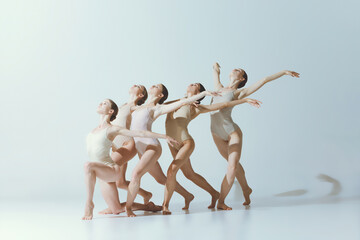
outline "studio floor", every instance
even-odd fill
[[[230,211],[208,210],[205,203],[197,202],[193,203],[189,211],[182,211],[180,204],[171,204],[172,215],[164,216],[159,213],[153,213],[137,212],[138,216],[134,218],[128,218],[124,214],[103,216],[96,213],[102,209],[95,208],[95,215],[92,221],[81,221],[82,207],[80,201],[68,202],[43,202],[39,201],[29,202],[1,202],[0,229],[0,239],[4,240],[15,239],[126,239],[211,239],[293,239],[349,239],[360,240],[360,198],[356,197],[348,198],[337,198],[303,199],[283,199],[275,198],[254,200],[251,207],[243,207],[240,202],[228,202],[234,209]]]

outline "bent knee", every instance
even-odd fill
[[[87,162],[84,164],[84,168],[85,172],[90,172],[92,169],[94,165],[94,163],[92,162]]]
[[[168,175],[166,176],[171,176],[176,175],[177,171],[178,173],[179,167],[177,165],[173,164],[171,164],[167,172]]]

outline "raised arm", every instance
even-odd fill
[[[198,110],[198,114],[203,113],[205,113],[218,110],[229,107],[231,107],[244,103],[248,103],[253,106],[259,108],[262,102],[254,99],[246,98],[244,99],[240,99],[228,102],[219,103],[215,104],[207,105],[199,105]]]
[[[217,90],[219,90],[224,87],[223,86],[220,81],[220,66],[217,62],[213,64],[213,69],[214,85],[214,89]]]
[[[154,111],[154,119],[155,119],[161,115],[169,113],[174,111],[178,109],[184,105],[192,103],[197,100],[205,96],[209,96],[213,94],[208,91],[204,91],[200,93],[191,97],[185,98],[167,105],[162,105]]]
[[[267,83],[274,80],[279,78],[285,75],[289,75],[290,76],[299,78],[299,73],[292,71],[284,70],[277,73],[266,77],[260,80],[249,87],[248,88],[240,89],[235,92],[235,94],[238,94],[238,99],[241,99],[246,97],[250,95],[258,90]]]

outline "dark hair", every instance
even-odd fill
[[[206,90],[204,86],[200,83],[198,83],[200,87],[199,91],[200,93]],[[205,96],[201,98],[196,101],[197,104],[201,104],[200,103],[205,97]]]
[[[168,91],[166,87],[162,84],[161,83],[162,87],[162,92],[163,96],[159,101],[158,103],[160,104],[164,103],[164,102],[168,97]]]
[[[143,87],[143,97],[139,100],[137,101],[136,105],[140,105],[139,106],[143,104],[146,100],[148,96],[147,89],[146,90],[145,86],[141,85],[139,85]]]
[[[110,103],[111,106],[110,106],[114,111],[110,117],[110,121],[111,121],[115,120],[118,113],[118,108],[117,104],[113,101],[114,100],[108,99]]]
[[[245,70],[242,71],[244,72],[243,75],[244,80],[240,82],[237,88],[240,89],[238,88],[244,87],[247,81],[248,77],[246,72],[245,71]]]

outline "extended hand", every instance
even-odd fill
[[[166,139],[168,144],[173,147],[177,149],[179,149],[181,147],[181,143],[180,143],[176,140],[171,137],[167,136],[167,137]]]
[[[213,65],[213,69],[218,73],[220,73],[220,66],[216,61]]]
[[[246,100],[245,98],[246,102],[255,107],[259,108],[261,106],[262,102],[258,100],[254,99],[246,98]]]
[[[286,75],[290,75],[289,76],[300,78],[299,77],[300,74],[294,71],[292,71],[286,70]]]

